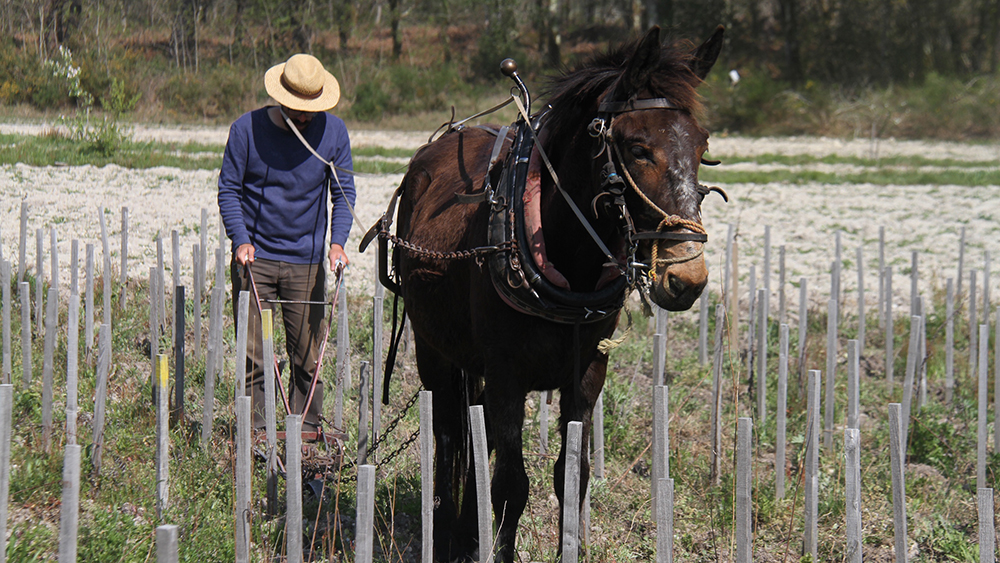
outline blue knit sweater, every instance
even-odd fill
[[[302,145],[293,133],[277,126],[269,119],[266,107],[245,114],[236,120],[231,127],[219,178],[218,205],[233,251],[242,244],[251,243],[255,248],[255,257],[299,264],[321,263],[329,251],[324,242],[328,222],[331,230],[331,242],[345,246],[352,223],[352,217],[343,197],[354,206],[355,190],[353,175],[338,172],[340,187],[328,168]],[[343,169],[352,170],[350,143],[346,127],[341,119],[324,112],[316,115],[303,133],[306,140],[323,157]],[[327,178],[331,179],[333,209],[329,221],[326,201]]]

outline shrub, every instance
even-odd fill
[[[436,111],[445,109],[454,96],[467,90],[466,84],[457,71],[450,67],[427,69],[422,69],[401,65],[390,67],[390,76],[394,91],[398,99],[398,110],[409,113],[424,111]]]
[[[197,74],[177,74],[168,79],[156,94],[167,110],[177,116],[195,114],[208,119],[232,117],[241,113],[254,98],[259,87],[256,75],[224,63],[216,67],[203,69]]]
[[[359,83],[355,88],[355,97],[350,112],[357,119],[365,121],[375,120],[392,111],[390,94],[376,79]]]
[[[963,430],[945,418],[934,419],[929,416],[914,418],[909,428],[909,440],[910,462],[927,464],[941,471],[946,477],[953,478],[964,473],[969,468],[960,466],[957,462],[961,451],[975,451],[975,445]]]
[[[140,71],[145,70],[148,66],[145,60],[140,58],[139,54],[130,48],[111,48],[100,58],[93,51],[79,57],[81,86],[98,100],[101,108],[115,115],[119,115],[133,111],[141,96],[140,91],[141,82]]]
[[[994,77],[982,77],[966,83],[956,78],[947,77],[934,73],[929,73],[922,84],[901,90],[897,102],[900,114],[905,113],[905,119],[901,120],[898,134],[910,137],[932,137],[950,139],[960,139],[970,136],[987,138],[995,135],[1000,126],[1000,119],[997,114],[1000,109],[1000,84]]]
[[[46,71],[51,74],[52,79],[45,82],[46,88],[40,91],[56,100],[59,95],[67,95],[76,101],[78,106],[86,108],[93,104],[93,95],[81,85],[81,67],[74,62],[72,51],[61,44],[52,58],[45,61],[43,66]],[[36,103],[41,107],[45,105]]]
[[[354,88],[354,98],[349,112],[352,117],[364,121],[376,120],[387,114],[405,113],[410,114],[426,111],[440,111],[446,109],[456,96],[468,92],[469,88],[457,71],[450,67],[426,69],[403,65],[392,65],[377,73],[369,79],[358,83]]]
[[[514,20],[513,8],[507,5],[502,5],[497,8],[479,38],[476,49],[470,58],[470,66],[472,74],[484,80],[496,82],[503,77],[498,71],[500,62],[506,58],[524,60],[523,51],[517,41],[518,36],[516,31],[517,27]]]
[[[722,129],[737,133],[762,133],[771,125],[782,121],[801,100],[789,95],[791,91],[786,83],[772,78],[765,69],[746,69],[741,72],[741,79],[735,86],[731,85],[727,74],[720,72],[710,73],[707,84],[700,90],[705,99],[706,113],[710,127],[717,130]]]
[[[0,42],[0,103],[6,104],[29,103],[43,109],[63,107],[71,103],[70,91],[65,74],[70,72],[66,65],[62,69],[62,76],[54,63],[48,64],[40,64],[36,56],[25,49],[17,47],[12,39],[7,39]],[[70,53],[69,66],[79,71],[78,67],[73,66]],[[75,86],[79,87],[78,75]]]
[[[116,115],[132,112],[141,97],[141,93],[137,91],[125,81],[116,78],[112,78],[107,96],[101,98],[101,103],[102,107]]]

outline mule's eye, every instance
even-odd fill
[[[644,147],[640,145],[632,145],[629,149],[633,157],[639,160],[652,160],[652,154],[649,150]]]

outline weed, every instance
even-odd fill
[[[101,98],[101,106],[116,116],[119,116],[133,111],[141,97],[141,93],[137,91],[125,81],[117,78],[112,78],[107,98]]]

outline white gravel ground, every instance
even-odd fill
[[[778,247],[785,244],[789,282],[807,277],[815,302],[824,302],[829,291],[829,268],[834,256],[834,232],[842,230],[844,270],[842,287],[849,299],[856,287],[855,248],[864,244],[867,297],[873,304],[877,287],[877,246],[879,225],[886,227],[886,262],[895,267],[894,288],[898,302],[908,303],[910,252],[920,251],[921,292],[943,287],[945,278],[956,276],[959,230],[964,225],[967,231],[966,269],[983,267],[984,251],[1000,258],[1000,200],[995,186],[812,184],[773,183],[723,185],[731,197],[728,205],[715,195],[708,196],[702,212],[711,239],[707,248],[714,290],[719,290],[727,223],[737,225],[741,273],[754,263],[762,273],[764,226],[771,225],[772,263],[772,288],[777,291]],[[219,243],[215,171],[186,171],[170,168],[130,170],[115,166],[35,167],[19,164],[0,167],[0,239],[3,257],[16,265],[21,201],[29,206],[27,262],[34,269],[36,228],[44,231],[46,276],[49,268],[49,228],[57,231],[61,280],[69,280],[70,240],[80,239],[80,265],[82,269],[85,244],[94,243],[100,265],[99,213],[104,212],[110,229],[113,269],[120,263],[121,207],[129,207],[129,276],[145,277],[156,258],[156,237],[163,236],[168,268],[171,230],[177,230],[181,237],[182,281],[190,285],[191,246],[200,242],[200,209],[209,209],[209,247],[215,249]],[[900,155],[942,159],[1000,162],[1000,143],[970,144],[883,140],[874,147],[870,141],[799,137],[757,139],[726,137],[711,139],[711,155],[724,161],[727,157],[772,154],[838,155],[863,157]],[[402,174],[359,176],[357,212],[362,222],[352,230],[348,287],[357,291],[370,291],[374,280],[373,252],[357,253],[357,242],[384,209]],[[227,127],[135,127],[135,138],[224,144]],[[353,145],[414,149],[427,141],[428,132],[352,131]],[[38,134],[47,129],[48,125],[0,124],[0,133]],[[859,172],[859,166],[818,164],[808,169],[843,174]],[[767,171],[789,167],[741,163],[728,169]],[[999,266],[994,264],[992,286],[997,286]]]

